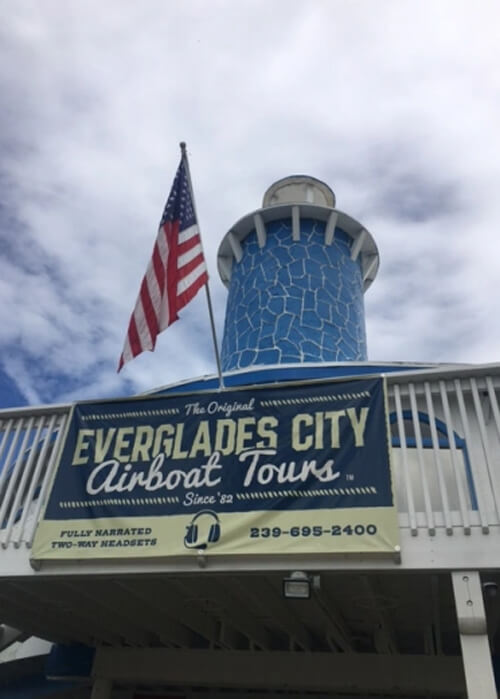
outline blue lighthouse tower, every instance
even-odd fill
[[[221,277],[229,292],[222,348],[222,367],[224,371],[236,370],[255,365],[269,365],[299,363],[366,361],[367,357],[363,294],[376,276],[379,263],[378,251],[372,236],[359,222],[335,208],[336,202],[334,193],[325,183],[308,176],[291,176],[275,182],[265,193],[262,207],[239,220],[224,237],[218,252],[218,266]]]

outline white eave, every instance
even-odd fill
[[[224,237],[220,244],[217,257],[219,274],[224,284],[228,286],[230,281],[233,263],[239,261],[235,251],[241,249],[241,243],[252,231],[256,230],[256,220],[258,224],[259,246],[265,239],[265,227],[267,223],[282,219],[293,219],[297,229],[297,215],[301,219],[312,219],[322,221],[326,223],[325,244],[330,245],[333,239],[332,222],[336,228],[340,229],[352,238],[351,250],[355,252],[354,259],[360,259],[363,278],[363,290],[367,289],[375,278],[379,267],[379,256],[377,247],[373,237],[362,224],[348,215],[334,208],[302,203],[288,203],[259,209],[248,214],[239,220]]]

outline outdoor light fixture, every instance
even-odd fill
[[[309,599],[311,596],[311,579],[304,571],[295,571],[283,579],[283,596],[287,599]]]

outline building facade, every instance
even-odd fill
[[[266,192],[262,207],[238,220],[221,242],[217,263],[228,297],[222,352],[224,387],[215,376],[190,379],[123,403],[104,402],[101,415],[86,413],[83,437],[76,431],[72,468],[75,473],[97,443],[102,456],[118,433],[98,432],[119,410],[134,414],[134,445],[123,432],[113,454],[123,467],[122,488],[104,497],[105,479],[93,478],[93,503],[67,495],[57,540],[48,540],[49,555],[40,556],[40,532],[60,480],[75,419],[69,405],[1,411],[0,534],[0,603],[4,660],[0,667],[6,697],[27,696],[139,699],[146,697],[248,697],[309,694],[340,699],[348,697],[464,697],[488,699],[498,696],[494,677],[499,627],[500,446],[499,365],[443,365],[368,362],[363,297],[376,275],[380,261],[375,241],[362,224],[337,209],[332,189],[311,177],[293,176],[275,183]],[[136,507],[153,506],[159,519],[175,502],[134,502],[125,478],[156,439],[147,422],[155,411],[170,415],[186,404],[233,404],[240,395],[247,396],[247,414],[238,425],[240,449],[230,468],[240,468],[246,450],[255,446],[250,435],[255,395],[274,402],[272,419],[258,427],[261,447],[270,448],[281,416],[288,416],[294,426],[291,441],[303,452],[306,476],[287,493],[282,469],[279,490],[267,488],[268,467],[253,500],[240,495],[239,506],[226,511],[210,500],[192,506],[180,525],[179,551],[149,557],[141,543],[149,537]],[[310,451],[329,435],[336,459],[350,460],[339,451],[343,420],[352,419],[351,447],[360,443],[362,408],[355,402],[369,382],[385,386],[384,428],[373,428],[389,440],[396,543],[366,536],[376,524],[342,522],[339,513],[348,499],[371,497],[368,516],[377,518],[382,507],[361,477],[379,470],[379,446],[361,457],[359,472],[349,468],[342,483],[311,463]],[[188,450],[172,420],[155,423],[154,433],[173,438],[167,454],[179,453],[177,465],[208,454],[209,417],[192,407],[182,429],[196,428],[196,446]],[[130,554],[96,543],[95,556],[84,546],[86,520],[90,539],[97,541],[92,519],[125,504],[129,507],[123,521],[115,518],[112,531],[141,530]],[[329,524],[311,527],[297,516],[298,525],[284,530],[282,510],[307,511],[315,497],[324,499]],[[249,521],[263,547],[228,545],[220,532],[233,531],[236,542]],[[223,454],[231,428],[228,408],[217,423],[216,448]],[[166,546],[175,529],[176,512],[165,516]],[[303,406],[324,401],[313,413]],[[328,528],[328,541],[324,548],[318,543]],[[108,528],[100,539],[112,541]]]

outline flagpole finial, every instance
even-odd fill
[[[181,155],[184,156],[186,155],[186,142],[182,141],[180,143]]]

